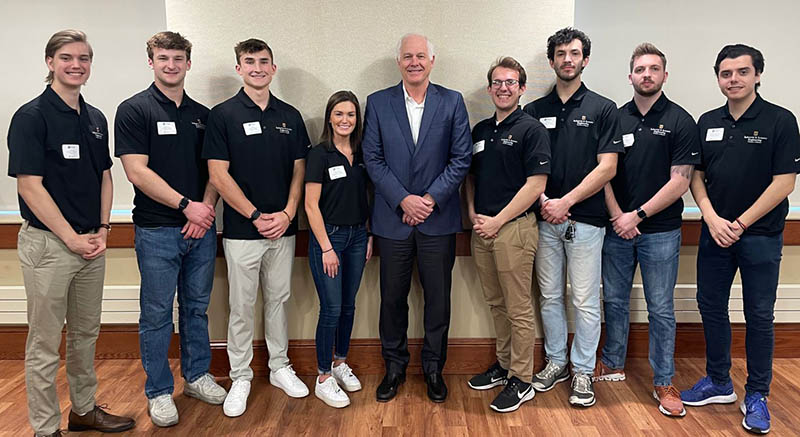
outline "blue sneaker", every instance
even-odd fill
[[[742,426],[749,432],[760,434],[765,434],[769,432],[770,428],[770,415],[768,410],[766,398],[757,392],[746,394],[744,401],[740,404],[740,409],[745,416],[742,421]]]
[[[685,405],[694,406],[701,406],[714,403],[722,403],[720,404],[732,403],[737,400],[737,396],[734,391],[732,381],[724,385],[714,384],[709,376],[705,376],[698,381],[692,388],[681,392],[681,399]]]

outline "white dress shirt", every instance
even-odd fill
[[[408,93],[404,85],[403,88],[405,99],[405,103],[407,114],[409,120],[412,137],[414,144],[416,145],[418,139],[420,127],[424,110],[425,102],[424,98],[422,103],[417,103]]]

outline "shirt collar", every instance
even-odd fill
[[[427,99],[427,91],[425,97],[421,103],[417,103],[408,93],[404,84],[403,83],[402,87],[404,95],[404,98],[406,105],[410,105],[413,107],[419,107],[424,108],[426,99]]]
[[[243,86],[239,91],[236,96],[246,107],[251,108],[256,108],[260,110],[261,108],[256,104],[253,101],[245,92]],[[280,105],[280,102],[270,91],[269,96],[268,105],[265,110],[274,109],[276,105]]]
[[[739,119],[754,119],[759,115],[765,104],[763,99],[761,98],[760,94],[756,93],[756,98],[742,115]],[[732,119],[727,102],[722,108],[723,113],[723,117],[727,118]]]
[[[65,103],[57,93],[53,90],[51,85],[48,84],[43,94],[44,99],[58,110],[62,112],[77,112],[72,108]],[[81,113],[85,113],[86,105],[82,95],[79,95],[79,106],[81,110]]]
[[[154,81],[148,89],[150,93],[155,99],[161,103],[166,104],[175,104],[175,102],[166,96],[155,84]],[[182,107],[187,104],[188,97],[186,94],[185,89],[183,92],[183,97],[179,106]]]
[[[517,121],[517,119],[521,117],[523,113],[522,109],[518,105],[517,108],[510,114],[498,124],[497,121],[497,114],[495,113],[493,117],[493,120],[496,126],[503,126],[507,125],[512,124]]]
[[[648,112],[648,114],[654,113],[658,113],[662,112],[670,101],[666,96],[666,94],[662,92],[661,96],[657,99]],[[635,115],[641,115],[635,102],[632,98],[628,103],[625,104],[625,108],[630,114]]]
[[[573,94],[567,102],[573,101],[581,101],[588,90],[588,89],[582,81],[580,86]],[[556,86],[554,86],[548,97],[551,102],[561,104],[561,100],[557,92]]]

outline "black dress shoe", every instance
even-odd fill
[[[388,402],[396,396],[398,388],[405,380],[405,374],[399,373],[393,373],[391,374],[387,373],[378,387],[376,391],[376,398],[378,402]]]
[[[447,388],[441,373],[434,373],[426,375],[427,393],[428,397],[434,402],[440,403],[445,401],[447,396]]]

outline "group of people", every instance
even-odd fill
[[[244,85],[236,95],[209,110],[185,94],[184,79],[191,66],[191,43],[178,33],[161,31],[147,41],[148,62],[154,73],[153,85],[119,104],[115,120],[115,150],[134,189],[135,248],[141,277],[139,338],[149,416],[155,425],[165,427],[179,423],[167,353],[172,333],[172,305],[177,292],[184,394],[211,404],[222,404],[225,416],[244,414],[253,378],[254,310],[261,289],[271,383],[296,399],[310,394],[288,361],[287,309],[301,197],[310,225],[308,260],[321,304],[316,334],[318,375],[314,392],[326,405],[341,408],[351,403],[346,393],[363,389],[347,362],[357,291],[374,242],[380,253],[380,336],[386,373],[376,390],[377,402],[391,401],[404,381],[408,363],[408,295],[415,263],[425,297],[422,363],[429,399],[444,403],[448,393],[442,373],[446,361],[456,233],[462,231],[460,200],[462,186],[472,227],[471,250],[497,336],[497,362],[467,383],[476,391],[503,387],[489,407],[507,413],[558,383],[571,380],[569,403],[580,408],[595,405],[594,382],[624,380],[630,296],[635,266],[640,265],[649,318],[649,339],[655,401],[663,415],[684,416],[684,407],[737,401],[730,377],[729,292],[735,272],[741,272],[747,332],[748,375],[742,425],[751,432],[768,433],[770,422],[766,401],[771,378],[774,308],[785,218],[800,159],[800,136],[794,115],[757,95],[765,60],[757,49],[740,44],[723,47],[713,67],[726,104],[703,115],[698,122],[661,91],[667,77],[665,55],[649,42],[636,47],[629,62],[633,99],[621,107],[588,89],[580,78],[590,59],[591,41],[582,31],[564,27],[547,40],[547,58],[557,77],[553,91],[520,109],[519,102],[526,89],[526,70],[512,57],[499,58],[487,72],[487,91],[495,107],[494,115],[471,128],[462,94],[429,82],[436,58],[433,45],[424,35],[406,34],[397,44],[396,61],[403,81],[368,97],[363,119],[358,98],[350,91],[337,91],[327,102],[321,139],[313,148],[300,112],[269,92],[278,67],[267,43],[251,38],[235,45],[236,67]],[[61,328],[67,323],[67,372],[71,402],[68,430],[124,431],[136,426],[132,418],[113,415],[97,405],[94,351],[99,326],[112,194],[107,122],[102,113],[84,101],[79,91],[90,75],[93,52],[83,31],[67,30],[52,35],[44,51],[49,73],[45,92],[16,111],[9,130],[9,176],[16,177],[22,218],[18,247],[27,296],[29,329],[25,366],[29,419],[36,435],[62,435],[55,381]],[[677,276],[683,194],[690,188],[704,216],[697,264],[698,302],[706,336],[707,376],[682,393],[673,386],[675,326],[673,294]],[[227,392],[211,374],[207,314],[217,248],[215,214],[218,197],[223,198],[223,247],[227,264],[230,309],[227,340],[231,385]],[[534,374],[533,270],[541,292],[541,316],[545,339],[546,367]],[[574,338],[568,353],[565,295],[575,307]],[[600,360],[595,359],[601,331],[601,282],[607,333]]]

